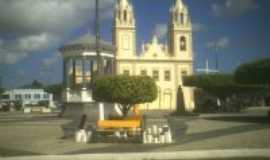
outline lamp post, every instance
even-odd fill
[[[100,49],[100,27],[99,10],[99,0],[96,0],[95,3],[96,3],[96,7],[95,11],[96,11],[95,23],[96,39],[96,46],[97,60],[97,64],[98,76],[100,76],[104,74],[103,59],[100,52],[101,52]],[[101,102],[99,102],[99,120],[104,120],[104,104]]]
[[[100,48],[100,24],[99,9],[99,0],[96,0],[95,3],[96,3],[95,10],[95,14],[96,12],[95,17],[96,15],[95,20],[95,24],[96,40],[96,45],[97,61],[97,65],[98,75],[103,75],[104,70],[103,67],[103,61],[100,51],[101,53]]]

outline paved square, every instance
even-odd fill
[[[104,144],[100,143],[96,144],[80,144],[76,143],[71,139],[68,140],[62,139],[63,133],[61,129],[61,125],[68,123],[69,120],[56,117],[55,115],[24,115],[20,113],[0,113],[0,156],[21,155],[47,155],[89,153],[101,153],[108,152],[112,153],[117,152],[150,152],[192,150],[219,149],[230,149],[253,148],[270,148],[270,119],[266,115],[266,111],[264,110],[260,112],[251,111],[238,114],[203,114],[197,118],[186,120],[188,127],[185,133],[185,136],[181,136],[185,130],[180,128],[183,118],[171,118],[171,123],[175,137],[176,143],[168,145],[154,145],[132,144]]]

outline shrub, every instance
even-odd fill
[[[23,105],[22,106],[22,101],[14,101],[14,106],[17,111],[21,110]]]
[[[240,111],[243,107],[254,104],[258,99],[262,99],[264,95],[265,96],[269,95],[269,88],[265,86],[257,85],[253,85],[237,84],[234,80],[232,75],[227,75],[218,74],[214,75],[199,75],[184,77],[184,85],[189,86],[194,86],[202,90],[200,94],[203,95],[195,95],[196,106],[196,110],[200,112],[236,112]],[[217,105],[217,99],[220,99],[221,103],[221,107]],[[246,102],[250,100],[252,102]]]
[[[43,100],[45,101],[41,101],[37,104],[40,106],[47,107],[49,107],[49,101]]]

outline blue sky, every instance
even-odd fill
[[[32,0],[8,1],[0,0],[0,37],[0,72],[3,77],[3,86],[9,88],[18,86],[29,83],[35,79],[47,84],[58,83],[62,81],[62,59],[57,49],[67,42],[73,40],[89,31],[93,34],[94,4],[94,0],[72,0],[68,1],[56,0],[38,1]],[[194,68],[200,68],[205,67],[205,63],[208,58],[211,67],[215,68],[215,53],[218,53],[220,70],[227,73],[233,72],[238,65],[251,60],[270,57],[270,37],[270,23],[269,19],[270,13],[268,9],[270,5],[269,0],[182,0],[188,6],[194,29],[193,36],[193,41],[195,61]],[[141,43],[150,41],[154,33],[158,34],[161,41],[166,43],[166,28],[169,21],[169,8],[173,4],[173,0],[131,0],[135,11],[137,27],[137,44],[139,53]],[[101,0],[102,20],[102,38],[107,41],[111,41],[111,36],[114,0]],[[217,46],[217,51],[214,50],[214,46]]]

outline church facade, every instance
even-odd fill
[[[184,76],[193,74],[193,63],[192,40],[192,26],[186,5],[180,0],[176,0],[170,11],[170,20],[168,26],[168,44],[161,44],[156,36],[153,36],[152,41],[142,45],[142,49],[141,53],[138,53],[136,47],[136,21],[132,4],[127,0],[118,0],[115,7],[113,30],[113,44],[116,48],[115,61],[115,68],[116,74],[120,75],[121,74],[133,76],[138,75],[144,75],[151,76],[156,81],[158,88],[158,97],[154,102],[146,104],[140,105],[141,109],[150,110],[175,110],[177,105],[177,92],[180,85],[184,94],[185,107],[187,111],[194,111],[194,93],[192,88],[184,87],[182,81],[182,77]]]

